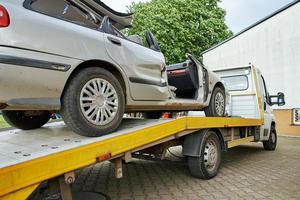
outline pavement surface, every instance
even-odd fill
[[[223,162],[219,172],[218,176],[210,180],[202,180],[191,177],[185,162],[173,161],[150,161],[135,159],[130,163],[123,166],[124,177],[121,179],[114,178],[114,167],[112,163],[108,162],[94,165],[86,168],[78,172],[78,176],[76,182],[73,186],[74,191],[93,191],[105,194],[110,199],[115,200],[170,199],[193,199],[197,200],[202,199],[275,199],[300,199],[300,138],[295,138],[279,137],[277,150],[273,152],[264,151],[261,143],[255,143],[234,148],[223,154]],[[171,150],[176,154],[180,154],[180,148]],[[173,156],[174,160],[179,159]]]

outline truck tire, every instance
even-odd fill
[[[160,119],[161,118],[163,113],[159,111],[153,111],[151,112],[147,112],[143,113],[143,117],[146,119]]]
[[[188,159],[188,166],[192,176],[203,179],[210,179],[216,176],[218,172],[221,162],[221,147],[219,138],[215,132],[211,130],[203,134],[202,137],[199,142],[201,142],[200,149],[200,156],[197,157],[193,157],[189,156]]]
[[[3,117],[8,124],[16,128],[24,130],[29,130],[36,129],[41,127],[47,123],[51,117],[51,113],[47,111],[2,111]]]
[[[115,76],[107,70],[96,67],[89,67],[91,68],[86,68],[80,71],[73,76],[66,87],[62,99],[62,106],[61,113],[64,120],[68,127],[76,133],[83,136],[95,137],[107,134],[116,130],[119,126],[123,117],[125,109],[125,97],[121,85]]]
[[[223,117],[225,114],[226,99],[225,92],[222,88],[218,87],[214,87],[216,88],[214,89],[210,100],[209,106],[204,109],[206,117]]]
[[[276,149],[277,143],[277,134],[276,129],[274,125],[272,125],[271,128],[270,135],[268,141],[264,141],[263,144],[265,150],[270,151],[274,151]]]

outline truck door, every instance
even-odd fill
[[[268,93],[266,85],[264,78],[259,71],[258,74],[260,85],[260,89],[262,104],[264,112],[264,123],[263,127],[261,131],[260,138],[263,140],[268,139],[269,137],[270,130],[273,116],[272,115],[272,108],[271,108],[268,96]]]

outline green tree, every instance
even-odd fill
[[[146,31],[152,31],[156,38],[166,58],[168,64],[179,62],[185,60],[185,53],[192,53],[197,56],[199,56],[201,52],[231,36],[232,32],[228,28],[225,23],[225,11],[217,5],[221,0],[151,0],[150,2],[142,3],[133,3],[129,8],[130,11],[134,13],[133,17],[133,28],[127,31],[129,35],[136,34],[143,36]]]

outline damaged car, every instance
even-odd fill
[[[161,51],[158,43],[151,32],[145,32],[145,44],[140,36],[135,35],[126,37],[120,30],[131,26],[132,14],[122,13],[117,12],[98,0],[58,0],[54,1],[44,0],[1,0],[0,7],[0,108],[6,121],[14,127],[26,130],[40,128],[50,120],[51,113],[60,112],[67,126],[80,135],[89,136],[99,136],[117,130],[125,112],[144,112],[148,118],[159,118],[164,111],[173,111],[204,110],[207,116],[222,117],[225,113],[226,96],[224,86],[219,77],[208,69],[199,61],[191,55],[187,55],[188,60],[174,65],[166,66],[164,55]]]

